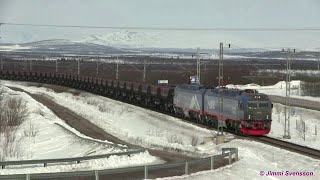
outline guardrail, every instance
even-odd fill
[[[73,172],[49,173],[33,174],[26,174],[6,175],[0,176],[0,179],[24,179],[28,180],[32,179],[67,178],[73,177],[74,178],[80,177],[85,180],[85,178],[99,180],[99,178],[104,179],[113,179],[115,176],[120,179],[144,179],[161,177],[186,175],[191,173],[200,171],[205,170],[211,170],[215,168],[215,163],[217,160],[221,160],[228,157],[228,165],[232,164],[232,160],[238,161],[238,148],[222,148],[222,154],[204,158],[194,160],[186,161],[182,161],[170,163],[162,164],[139,166],[133,167],[112,169],[100,170],[85,171]],[[234,154],[234,158],[232,157]]]
[[[114,153],[98,155],[81,157],[68,158],[54,159],[46,159],[34,160],[16,161],[4,161],[0,162],[1,169],[3,169],[6,167],[4,166],[14,165],[18,165],[37,164],[44,164],[44,167],[46,167],[48,163],[54,163],[69,162],[73,162],[80,163],[80,161],[87,160],[98,159],[103,158],[107,158],[114,155],[116,156],[127,155],[135,154],[146,151],[143,149],[137,149],[139,150],[134,150],[123,152]]]

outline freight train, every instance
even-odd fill
[[[184,84],[175,86],[161,85],[154,85],[138,82],[131,82],[116,80],[108,80],[98,77],[92,77],[77,75],[54,73],[30,72],[0,71],[0,79],[9,80],[26,81],[60,85],[86,91],[107,97],[135,104],[146,107],[157,109],[171,113],[177,116],[186,117],[194,121],[215,127],[221,127],[241,133],[251,135],[261,135],[268,134],[270,130],[272,118],[271,116],[272,104],[267,95],[258,92],[250,89],[244,90],[220,88],[207,88],[201,85],[193,84]]]

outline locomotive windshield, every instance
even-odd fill
[[[268,108],[269,106],[269,104],[267,103],[259,103],[259,108]]]
[[[268,102],[249,102],[248,105],[248,109],[251,110],[259,108],[268,108],[269,106]]]
[[[253,103],[248,103],[248,109],[251,109],[249,110],[253,109],[257,109],[257,103],[255,102]]]

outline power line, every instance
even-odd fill
[[[68,25],[46,24],[42,24],[22,23],[0,23],[1,25],[22,26],[26,26],[47,27],[51,27],[72,28],[81,28],[102,29],[116,29],[137,30],[165,30],[186,31],[320,31],[320,27],[237,27],[233,28],[229,27],[201,27],[197,28],[177,27],[150,27],[128,26],[96,26],[74,25]]]

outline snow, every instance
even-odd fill
[[[263,171],[266,173],[269,171],[278,172],[282,171],[299,172],[313,172],[315,176],[310,176],[310,179],[319,179],[320,170],[319,165],[320,165],[320,161],[294,153],[277,148],[267,145],[261,143],[244,140],[237,139],[227,143],[213,147],[211,151],[217,151],[221,148],[228,147],[237,147],[239,151],[239,161],[231,165],[226,166],[218,169],[208,171],[204,171],[188,175],[164,178],[159,178],[164,180],[183,179],[202,180],[217,179],[221,180],[234,179],[300,179],[306,177],[280,176],[261,176],[259,172]],[[208,148],[209,152],[211,150]]]
[[[291,75],[294,76],[302,75],[306,75],[310,77],[320,76],[320,72],[317,70],[291,70]],[[257,73],[263,73],[261,72],[265,73],[276,74],[274,73],[286,74],[286,70],[282,69],[284,70],[274,69],[262,69],[257,71],[259,72]],[[304,58],[304,60],[315,60],[315,58],[312,59]],[[315,63],[316,66],[319,63]]]
[[[157,164],[163,162],[152,156],[147,152],[142,152],[144,153],[134,154],[130,156],[111,156],[108,158],[103,158],[92,160],[82,161],[78,164],[72,163],[61,163],[64,165],[58,165],[56,164],[52,165],[48,164],[47,167],[41,167],[44,165],[23,166],[23,168],[16,166],[0,170],[0,175],[9,174],[23,174],[44,173],[63,172],[78,171],[99,170],[108,169],[128,167],[143,165],[148,164]]]
[[[29,49],[32,47],[22,46],[21,46],[17,44],[15,45],[0,45],[0,51],[9,51],[20,50]]]
[[[47,159],[78,157],[119,152],[125,151],[123,148],[110,147],[109,142],[98,141],[81,134],[74,129],[65,124],[63,120],[59,119],[53,112],[43,105],[35,100],[25,93],[21,92],[13,91],[9,88],[3,87],[5,92],[4,97],[21,97],[26,103],[29,114],[26,120],[18,128],[15,133],[19,143],[16,147],[18,153],[16,155],[9,157],[5,157],[5,161],[16,160],[24,160]],[[130,157],[124,156],[113,156],[109,158],[98,159],[94,160],[84,161],[79,164],[53,165],[48,164],[48,167],[38,167],[43,165],[14,166],[10,166],[5,169],[0,170],[0,174],[41,173],[50,172],[74,171],[96,169],[102,169],[120,167],[126,167],[135,165],[159,163],[163,162],[152,156],[147,151]]]
[[[237,85],[230,84],[225,87],[229,88],[246,89],[255,89],[262,93],[269,95],[274,95],[281,96],[285,97],[285,93],[286,91],[285,87],[286,85],[285,81],[281,81],[277,83],[278,84],[267,86],[261,86],[257,84]],[[298,80],[295,80],[290,82],[291,92],[291,96],[292,98],[303,99],[313,101],[319,101],[320,103],[320,97],[316,97],[304,96],[301,95],[301,85],[302,81]]]
[[[270,134],[269,132],[268,136],[287,141],[297,144],[307,146],[316,149],[320,149],[320,113],[319,111],[302,108],[294,107],[291,108],[290,125],[290,131],[291,139],[283,139],[285,118],[284,113],[284,105],[279,104],[274,102],[274,106],[272,115],[273,119]],[[303,123],[305,123],[306,129],[304,133]],[[305,140],[304,138],[305,135]]]
[[[320,161],[288,151],[260,143],[247,140],[235,139],[229,134],[227,138],[229,142],[224,144],[216,145],[211,140],[207,141],[204,139],[214,136],[215,132],[189,124],[175,118],[147,110],[142,108],[83,92],[79,96],[75,96],[69,91],[61,93],[56,93],[49,89],[42,87],[27,86],[28,83],[1,81],[7,86],[12,86],[21,88],[28,92],[41,94],[47,96],[59,104],[70,109],[94,123],[102,128],[107,132],[116,136],[125,141],[147,147],[166,148],[178,149],[184,151],[205,156],[220,154],[221,148],[228,147],[234,147],[239,148],[239,161],[233,164],[215,170],[199,172],[186,176],[169,177],[163,179],[251,179],[295,179],[298,177],[276,176],[261,176],[259,171],[270,171],[277,172],[279,171],[312,172],[316,175],[309,178],[314,179],[318,179]],[[295,125],[295,118],[299,120],[301,114],[307,126],[311,128],[314,124],[318,124],[317,118],[320,114],[318,111],[307,110],[302,108],[296,109],[297,116],[293,116],[291,125]],[[309,145],[319,149],[319,135],[315,137],[310,130],[307,134],[305,143],[294,126],[292,126],[291,133],[292,131],[293,142]],[[269,136],[281,138],[283,130],[283,116],[280,112],[280,122],[278,122],[278,111],[274,110],[272,128]],[[156,161],[146,153],[135,159],[142,164],[145,160],[151,163]],[[98,168],[93,162],[91,165],[78,167],[78,170],[82,168]],[[192,143],[192,139],[197,139],[197,143]],[[103,159],[99,163],[108,164]],[[128,163],[136,160],[130,159]],[[274,105],[281,107],[278,103]],[[249,85],[251,87],[258,85]],[[31,168],[27,170],[33,171]]]
[[[32,93],[39,93],[49,97],[57,103],[71,110],[95,124],[111,134],[126,142],[135,144],[146,147],[161,149],[165,147],[174,150],[182,150],[194,154],[201,151],[196,147],[205,140],[205,138],[214,136],[216,132],[183,122],[176,118],[158,113],[135,106],[117,101],[83,92],[78,96],[74,96],[71,92],[56,93],[50,89],[40,87],[26,86],[25,83],[14,83],[5,81],[5,85],[17,87]],[[233,135],[228,135],[228,139],[232,139]]]

